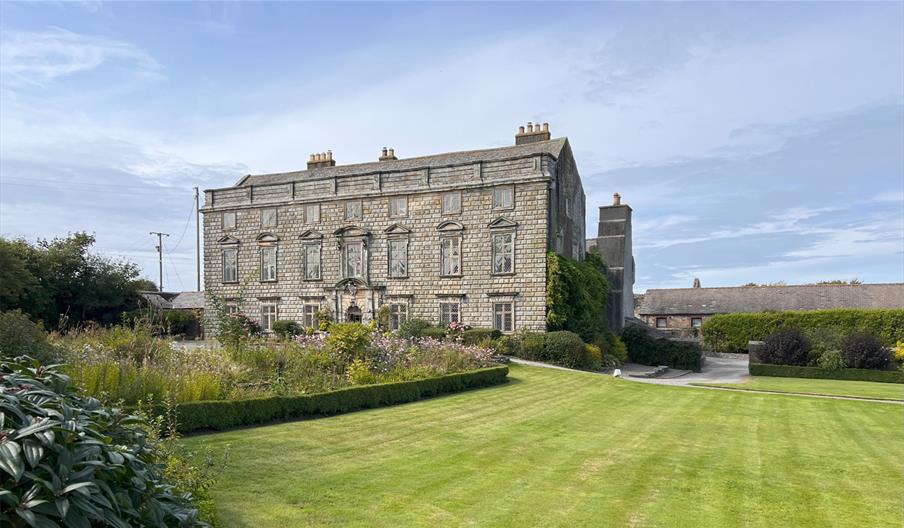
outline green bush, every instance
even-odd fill
[[[547,362],[571,368],[589,368],[586,364],[586,355],[583,341],[580,336],[573,332],[567,331],[548,332],[545,336],[543,350],[541,354],[540,359]]]
[[[822,353],[816,361],[816,366],[822,369],[832,371],[837,371],[843,369],[847,366],[845,359],[839,350],[829,350]]]
[[[841,351],[849,368],[887,370],[892,364],[892,355],[875,336],[867,332],[853,332],[841,340]]]
[[[464,330],[462,337],[462,342],[466,345],[477,345],[487,341],[499,339],[502,335],[500,331],[495,329],[473,328],[475,329]]]
[[[360,358],[365,356],[366,350],[371,341],[371,332],[369,328],[360,323],[335,323],[330,326],[330,333],[326,340],[326,344],[332,353],[347,362]]]
[[[37,359],[45,364],[55,363],[60,357],[60,351],[49,342],[48,338],[41,325],[33,322],[24,314],[20,310],[0,312],[0,357],[12,358],[22,355],[28,355]]]
[[[290,396],[277,396],[227,401],[190,402],[176,406],[178,430],[184,433],[202,430],[219,430],[233,427],[306,417],[323,416],[414,401],[433,396],[506,382],[508,367],[498,366],[431,378],[372,385],[364,385],[340,389],[328,392]]]
[[[166,310],[164,317],[164,321],[167,332],[171,335],[185,335],[193,332],[197,325],[197,317],[193,312],[186,310]]]
[[[271,328],[274,333],[285,338],[290,338],[304,333],[304,330],[299,323],[292,320],[278,320],[273,323]]]
[[[837,335],[844,335],[856,331],[868,331],[874,333],[885,346],[893,346],[897,340],[904,340],[904,308],[882,309],[844,309],[825,310],[722,314],[711,317],[703,325],[702,330],[704,343],[707,348],[718,352],[747,353],[748,341],[761,341],[780,328],[790,326],[801,328],[806,334],[819,328]]]
[[[421,334],[421,337],[427,338],[431,338],[439,340],[444,340],[447,334],[445,328],[431,326],[424,329]]]
[[[567,330],[579,334],[583,340],[590,342],[599,335],[607,331],[605,308],[609,293],[609,286],[606,276],[605,266],[599,256],[593,253],[588,253],[583,261],[575,261],[552,252],[547,252],[547,291],[546,295],[547,313],[547,328],[551,331]]]
[[[0,406],[4,408],[3,439],[0,443],[0,525],[13,527],[92,526],[140,527],[177,526],[202,526],[190,495],[178,494],[164,475],[164,462],[148,440],[147,425],[141,418],[124,414],[117,409],[104,409],[96,399],[78,397],[70,387],[70,380],[52,367],[43,367],[30,358],[20,357],[12,361],[0,361]]]
[[[607,331],[596,338],[593,343],[599,348],[603,357],[610,356],[616,360],[619,364],[628,361],[628,354],[626,346],[618,336],[611,332]]]
[[[703,359],[700,347],[694,343],[673,341],[665,338],[654,338],[644,329],[634,325],[629,325],[622,330],[621,339],[628,350],[628,358],[633,362],[645,365],[664,365],[674,368],[689,370],[699,372],[702,368]]]
[[[419,337],[423,337],[423,332],[427,329],[432,327],[431,323],[425,320],[416,318],[414,319],[410,319],[400,325],[399,330],[398,328],[397,333],[400,337],[408,339]]]
[[[864,369],[854,369],[848,368],[837,370],[829,370],[820,368],[784,365],[775,365],[754,363],[749,365],[749,374],[756,376],[766,376],[847,380],[866,381],[890,383],[904,383],[904,371],[887,371]]]
[[[790,328],[781,328],[766,338],[759,356],[763,363],[783,365],[793,365],[804,366],[808,364],[811,345],[809,340],[800,329],[788,327]]]

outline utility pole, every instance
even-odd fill
[[[196,267],[197,287],[197,291],[201,292],[201,273],[200,250],[200,223],[199,200],[199,187],[194,187],[195,196],[196,222]]]
[[[148,234],[157,236],[158,242],[156,249],[158,253],[159,267],[159,291],[162,292],[164,291],[163,278],[163,259],[162,236],[167,236],[165,237],[171,236],[167,233],[157,232],[151,232]]]

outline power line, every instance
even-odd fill
[[[172,253],[176,251],[180,245],[186,233],[192,217],[194,213],[194,203],[192,206],[186,221],[185,225],[178,241],[175,246],[171,249]]]
[[[162,236],[170,237],[169,233],[155,232],[151,231],[149,234],[157,236],[158,240],[158,243],[156,247],[158,253],[159,263],[159,283],[158,287],[160,292],[164,291],[163,274],[163,247]]]

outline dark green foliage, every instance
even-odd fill
[[[201,526],[189,496],[177,495],[164,477],[163,465],[148,438],[146,424],[140,417],[123,414],[118,409],[104,409],[96,399],[79,397],[71,390],[69,378],[25,356],[15,360],[0,362],[0,405],[3,409],[0,424],[0,525],[9,527],[98,526],[130,527]]]
[[[567,331],[556,331],[547,333],[545,337],[543,350],[540,359],[544,361],[571,368],[588,368],[586,353],[585,355],[584,343],[580,336],[573,332]]]
[[[849,368],[887,370],[892,364],[892,355],[874,335],[868,332],[853,332],[841,340],[841,351]]]
[[[400,325],[397,334],[401,337],[406,338],[423,337],[423,332],[428,328],[432,327],[431,323],[425,320],[414,318],[416,319],[411,319]]]
[[[791,326],[799,328],[806,333],[819,329],[839,335],[844,335],[856,331],[868,331],[876,335],[885,346],[893,346],[897,340],[904,340],[904,308],[893,309],[835,309],[829,310],[744,313],[715,315],[704,323],[702,329],[704,341],[707,348],[719,352],[746,353],[748,341],[761,341],[780,328]]]
[[[630,361],[645,365],[664,365],[674,368],[690,370],[697,372],[701,371],[703,359],[700,347],[694,343],[673,341],[665,338],[654,338],[644,329],[634,325],[629,325],[624,328],[621,335],[621,339],[626,347]]]
[[[626,346],[619,337],[612,332],[607,331],[606,333],[600,335],[594,340],[593,344],[599,348],[604,358],[610,356],[616,360],[620,364],[628,361],[628,354]]]
[[[26,315],[18,311],[0,312],[0,357],[10,358],[22,355],[29,355],[37,359],[44,364],[49,364],[57,362],[60,356],[60,351],[49,342],[46,334],[39,323],[33,323]]]
[[[495,329],[476,328],[463,331],[462,340],[463,344],[468,345],[477,345],[486,341],[499,339],[502,335],[500,331]]]
[[[515,355],[524,359],[531,360],[540,360],[543,355],[545,343],[545,334],[532,332],[527,332],[519,335],[517,345],[515,348]]]
[[[414,401],[424,398],[480,387],[504,383],[509,369],[504,366],[494,367],[418,380],[382,384],[358,386],[321,393],[292,396],[279,396],[228,401],[205,401],[180,404],[176,408],[179,431],[184,433],[202,430],[219,430],[233,427],[306,417],[323,416]]]
[[[749,365],[749,374],[756,376],[765,376],[846,380],[892,383],[904,383],[904,371],[897,370],[891,371],[885,370],[857,369],[847,368],[839,370],[830,370],[813,367],[761,364],[754,363]]]
[[[20,309],[35,321],[43,321],[50,329],[61,325],[92,321],[108,324],[118,322],[122,313],[137,308],[139,303],[138,291],[148,288],[148,282],[138,278],[139,272],[136,264],[108,259],[88,251],[95,241],[94,237],[85,233],[74,233],[63,239],[40,240],[34,245],[20,239],[12,241],[0,238],[0,310]]]
[[[300,324],[291,320],[278,320],[272,323],[272,331],[279,336],[286,338],[290,338],[294,336],[301,335],[304,331]]]
[[[421,333],[421,337],[430,338],[441,340],[445,339],[447,332],[445,328],[439,327],[431,326],[424,329]]]
[[[167,310],[164,315],[164,321],[167,332],[171,335],[186,335],[194,332],[198,324],[197,317],[192,311],[186,310]]]
[[[547,252],[547,327],[549,331],[566,330],[579,334],[583,340],[590,342],[599,335],[607,331],[605,307],[609,292],[609,286],[604,265],[599,256],[594,253],[588,253],[583,262],[574,261],[553,252]]]
[[[767,337],[760,352],[760,360],[764,363],[780,365],[789,365],[806,366],[809,361],[809,354],[811,346],[810,341],[799,328],[788,327],[780,329]]]

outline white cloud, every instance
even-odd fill
[[[160,76],[163,68],[152,56],[129,42],[97,36],[79,34],[56,26],[43,31],[3,31],[0,43],[0,67],[9,82],[20,84],[43,84],[53,79],[95,69],[109,63],[126,63],[134,72],[146,77]]]

